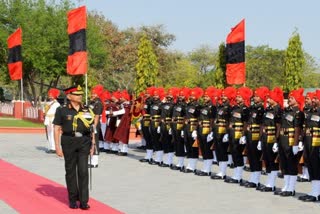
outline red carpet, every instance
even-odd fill
[[[85,211],[78,209],[73,210],[68,207],[67,191],[65,187],[59,184],[37,175],[17,167],[0,159],[0,198],[19,213],[24,214],[38,213],[53,214],[61,213],[65,214],[81,212],[82,213],[94,213],[115,214],[119,214],[120,212],[100,202],[90,198],[89,203],[91,207],[90,209]]]

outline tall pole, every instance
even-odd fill
[[[20,82],[21,84],[21,96],[22,110],[22,118],[24,115],[24,108],[23,104],[24,100],[23,95],[23,79],[22,77]]]
[[[86,101],[86,105],[88,105],[88,83],[87,72],[85,75],[85,87]]]

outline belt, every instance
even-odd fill
[[[84,136],[89,137],[90,136],[90,132],[88,133],[74,132],[70,133],[63,133],[62,136],[77,137],[83,137]]]

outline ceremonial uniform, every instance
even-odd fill
[[[170,169],[177,170],[183,170],[184,166],[185,150],[184,142],[184,138],[181,135],[184,125],[184,119],[186,103],[182,97],[179,97],[177,102],[176,103],[173,107],[172,118],[172,135],[174,147],[175,155],[178,159],[178,161],[177,165],[173,165]]]
[[[172,119],[172,115],[174,103],[172,98],[167,96],[166,101],[166,102],[162,104],[161,109],[161,125],[160,136],[161,134],[160,141],[162,144],[164,154],[167,154],[167,158],[165,159],[163,164],[159,166],[165,167],[169,167],[172,165],[174,154],[174,145],[172,141],[172,130],[171,125]]]
[[[150,132],[150,125],[151,119],[150,114],[151,106],[153,102],[151,97],[147,97],[144,102],[143,109],[143,114],[141,124],[141,128],[143,135],[144,140],[145,138],[146,144],[146,154],[145,158],[141,159],[140,158],[140,162],[152,162],[153,150],[152,138]]]
[[[56,110],[60,105],[58,101],[56,99],[59,95],[59,90],[53,88],[48,91],[48,96],[50,100],[45,106],[44,117],[44,124],[46,127],[46,132],[48,144],[46,153],[55,153],[55,149],[54,132],[53,122]]]
[[[102,114],[103,109],[103,105],[99,97],[97,97],[92,100],[90,100],[89,106],[97,118],[96,121],[94,133],[95,133],[95,139],[97,139],[97,142],[102,138],[101,127],[100,119],[100,115]],[[99,144],[97,143],[94,155],[91,158],[91,166],[89,167],[98,167],[98,162],[99,148]],[[90,162],[89,163],[90,165]]]
[[[311,185],[311,192],[306,195],[300,196],[299,200],[310,202],[312,201],[316,201],[320,199],[320,111],[319,107],[316,102],[318,98],[314,94],[313,103],[313,107],[310,108],[307,115],[305,119],[304,140],[303,139],[304,145],[304,161],[308,168],[310,177]]]
[[[66,106],[60,107],[57,109],[53,123],[55,126],[55,131],[56,149],[57,155],[62,156],[60,148],[60,139],[63,154],[65,161],[66,179],[70,208],[78,208],[76,201],[80,201],[80,209],[87,209],[91,207],[87,204],[89,199],[88,182],[89,177],[88,174],[88,156],[91,151],[93,153],[94,144],[93,146],[91,138],[92,137],[94,141],[94,135],[91,136],[92,127],[94,120],[94,114],[90,108],[86,107],[81,104],[82,96],[83,92],[80,86],[76,87],[72,87],[65,90],[66,95],[70,101]],[[62,132],[61,138],[59,137]]]
[[[198,117],[200,112],[200,108],[199,103],[195,100],[190,100],[186,107],[185,114],[184,138],[184,141],[187,154],[188,161],[187,168],[183,171],[187,173],[191,172],[195,172],[197,162],[199,154],[199,150],[198,146],[194,146],[197,136],[196,132],[198,125]]]
[[[301,97],[304,101],[303,94],[303,89],[290,92],[289,97],[289,107],[285,108],[281,118],[281,126],[279,138],[279,153],[280,165],[282,172],[283,170],[285,184],[284,185],[280,192],[274,192],[282,196],[295,196],[295,186],[297,179],[298,169],[298,165],[299,159],[297,154],[298,152],[298,143],[304,121],[304,113],[299,109],[303,103]],[[299,104],[296,105],[292,104],[295,102]]]
[[[197,135],[203,159],[203,169],[200,171],[196,171],[196,175],[203,176],[207,176],[211,175],[211,170],[213,158],[213,153],[211,149],[213,143],[213,139],[209,141],[208,140],[208,134],[213,135],[212,129],[214,118],[215,120],[216,114],[216,109],[214,105],[212,103],[209,97],[207,97],[208,101],[202,105],[199,111],[199,118],[198,116],[199,123],[197,131]]]

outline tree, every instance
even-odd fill
[[[247,76],[246,85],[250,87],[255,88],[262,86],[266,86],[271,89],[277,86],[282,86],[283,84],[284,64],[284,60],[285,52],[282,50],[273,49],[265,45],[255,47],[251,46],[246,46],[246,70]]]
[[[284,86],[283,88],[285,92],[288,92],[292,90],[297,88],[302,87],[302,79],[303,69],[305,64],[305,60],[304,55],[302,48],[302,42],[300,41],[300,37],[296,30],[292,36],[289,40],[288,48],[286,49],[285,58],[285,65],[284,63],[285,71],[284,75],[285,79]]]
[[[138,94],[143,91],[148,87],[156,85],[156,80],[158,73],[159,64],[158,64],[156,55],[154,53],[153,46],[152,48],[152,43],[148,39],[146,35],[143,35],[140,40],[139,46],[138,49],[138,63],[136,64],[136,68],[137,72],[136,76],[135,93]]]
[[[224,43],[222,42],[219,46],[218,56],[216,64],[217,64],[217,68],[214,74],[214,80],[215,84],[214,85],[218,88],[224,88],[226,85],[226,48]]]

